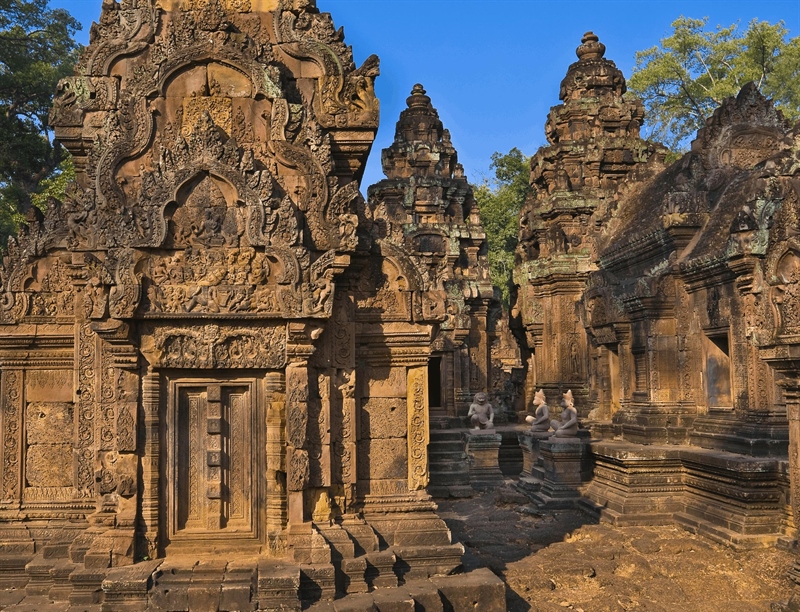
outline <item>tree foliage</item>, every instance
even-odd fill
[[[484,181],[475,191],[475,197],[479,207],[483,226],[487,236],[489,248],[488,256],[493,284],[501,290],[503,303],[508,306],[510,298],[511,277],[514,265],[514,254],[518,239],[518,217],[529,191],[529,159],[518,148],[514,148],[506,154],[493,153],[490,169],[494,172],[494,179]]]
[[[647,112],[645,127],[649,129],[648,137],[661,141],[675,151],[685,147],[685,143],[705,122],[726,97],[736,95],[745,84],[752,81],[790,118],[800,118],[800,38],[788,39],[788,31],[783,22],[774,24],[753,19],[744,30],[738,24],[707,30],[708,18],[698,19],[681,17],[672,23],[673,33],[660,41],[660,45],[636,53],[636,65],[628,84],[631,91],[643,99]]]
[[[60,146],[51,141],[51,134],[48,130],[48,114],[58,80],[72,73],[80,48],[73,38],[80,25],[65,9],[49,9],[47,0],[0,0],[0,233],[3,245],[9,233],[15,230],[19,219],[32,205],[31,196],[46,187],[41,182],[58,174],[63,155]]]

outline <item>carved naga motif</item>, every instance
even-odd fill
[[[312,59],[322,71],[318,87],[319,94],[315,101],[315,108],[321,124],[326,127],[333,125],[342,126],[352,123],[378,123],[379,104],[374,91],[374,80],[379,74],[379,59],[371,55],[360,69],[354,70],[352,52],[343,42],[343,29],[335,30],[329,14],[304,12],[298,15],[286,10],[274,20],[276,37],[285,52],[298,59]]]

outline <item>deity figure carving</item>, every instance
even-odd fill
[[[547,432],[550,428],[550,417],[549,408],[546,402],[546,396],[541,388],[534,396],[533,405],[535,408],[534,414],[526,416],[526,422],[531,425],[530,432]]]
[[[494,412],[492,405],[488,402],[488,395],[484,392],[480,392],[475,395],[474,400],[469,409],[468,417],[475,430],[484,429],[489,429],[493,428]]]
[[[550,423],[550,428],[555,432],[554,437],[565,438],[572,438],[577,437],[578,427],[578,413],[574,406],[574,399],[571,390],[568,390],[563,396],[561,403],[562,409],[561,420],[553,419]]]

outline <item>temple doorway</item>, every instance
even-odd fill
[[[440,413],[444,413],[443,391],[442,382],[442,363],[443,361],[441,356],[431,356],[428,366],[428,385],[429,409],[433,412]]]
[[[165,434],[162,438],[166,447],[162,468],[166,515],[164,519],[166,550],[170,552],[197,548],[216,550],[252,546],[256,553],[259,546],[259,511],[265,505],[258,503],[263,491],[263,454],[256,451],[264,446],[259,433],[264,422],[257,413],[258,388],[256,379],[214,380],[177,376],[167,379]]]

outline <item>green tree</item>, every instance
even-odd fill
[[[708,18],[694,19],[682,17],[672,23],[673,33],[660,41],[660,45],[636,53],[636,65],[628,83],[630,91],[642,98],[647,111],[646,126],[650,137],[663,142],[675,152],[685,147],[685,143],[706,121],[726,97],[736,95],[746,83],[755,82],[762,92],[773,100],[786,116],[793,119],[800,117],[800,38],[788,39],[788,31],[783,22],[773,24],[753,19],[744,31],[738,24],[707,30]]]
[[[0,240],[4,245],[8,235],[16,230],[19,219],[32,205],[31,196],[45,188],[41,182],[60,173],[59,166],[63,158],[63,149],[52,141],[52,135],[48,129],[48,114],[58,80],[72,73],[80,48],[73,38],[80,25],[65,9],[49,9],[47,0],[0,0]]]
[[[494,172],[494,179],[484,181],[475,191],[475,196],[481,215],[482,223],[487,235],[489,250],[488,256],[493,284],[500,289],[504,306],[509,306],[511,280],[514,264],[514,254],[518,239],[518,217],[530,189],[529,184],[530,169],[529,160],[519,149],[514,148],[506,154],[493,153],[490,169]]]

